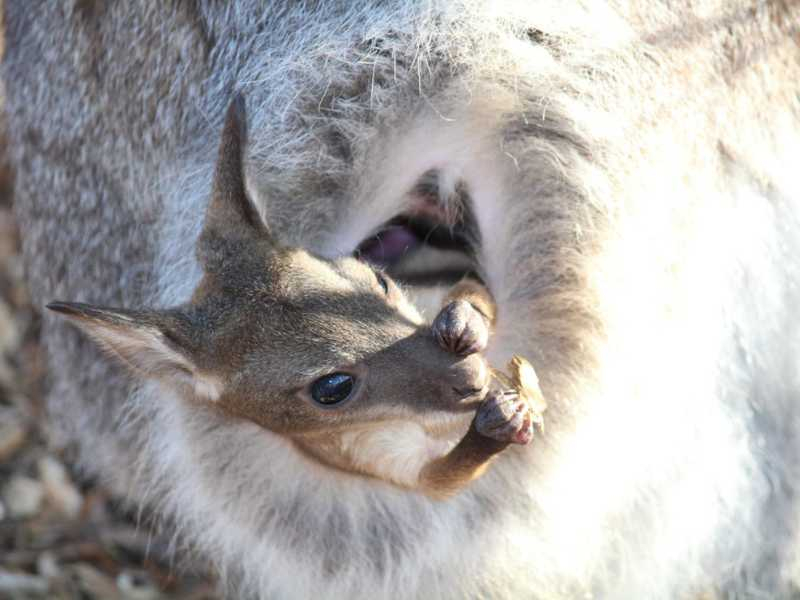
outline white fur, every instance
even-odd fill
[[[218,377],[203,373],[194,373],[194,393],[199,400],[204,401],[216,402],[221,396],[223,389],[223,383]]]
[[[366,473],[370,473],[409,488],[417,487],[420,473],[423,467],[432,460],[443,455],[454,446],[452,442],[441,441],[430,438],[419,424],[412,422],[399,422],[380,425],[382,426],[349,432],[341,436],[341,450],[352,458],[354,466],[361,469]]]

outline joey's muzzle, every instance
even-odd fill
[[[450,367],[447,377],[449,390],[445,392],[452,395],[454,401],[482,399],[486,394],[490,380],[490,371],[484,358],[478,354],[472,354],[455,363]]]
[[[443,307],[431,325],[431,333],[439,347],[458,360],[447,368],[446,381],[447,389],[445,393],[456,400],[479,399],[485,396],[490,379],[490,372],[485,360],[480,353],[485,349],[489,336],[489,325],[488,318],[474,307],[470,302],[457,298]]]

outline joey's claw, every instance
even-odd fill
[[[491,391],[478,409],[474,420],[475,428],[480,434],[498,441],[519,444],[528,444],[533,437],[533,429],[534,423],[530,408],[526,402],[515,393]]]
[[[460,356],[465,356],[483,351],[486,347],[489,335],[489,330],[485,317],[466,300],[457,300],[450,303],[439,312],[432,325],[432,332],[438,343],[446,350]]]

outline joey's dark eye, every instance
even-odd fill
[[[384,292],[384,294],[389,295],[389,286],[387,281],[384,275],[380,271],[375,271],[375,275],[377,280],[379,284],[382,288]]]
[[[352,391],[355,383],[355,378],[347,373],[335,373],[321,377],[311,385],[310,390],[313,399],[320,404],[325,405],[333,405],[341,402],[348,398]]]

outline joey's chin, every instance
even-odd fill
[[[458,406],[462,410],[454,411],[437,411],[426,416],[422,424],[427,434],[434,438],[442,440],[457,440],[461,438],[467,430],[474,416],[475,411],[478,407],[479,401],[474,401],[470,407],[462,406]]]

